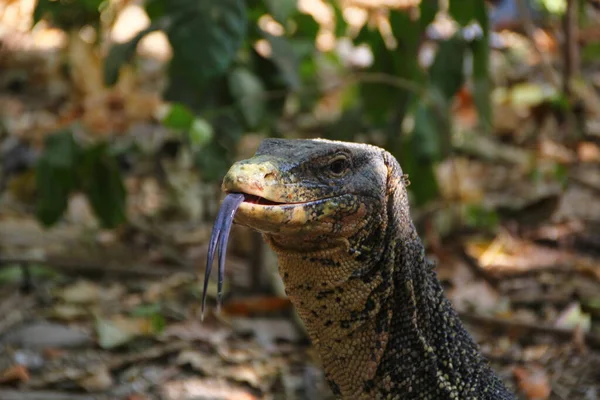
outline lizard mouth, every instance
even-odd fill
[[[222,301],[222,290],[225,267],[225,255],[230,231],[235,218],[236,223],[247,226],[264,233],[279,234],[292,234],[305,233],[312,229],[316,232],[314,224],[322,217],[327,218],[334,207],[327,207],[339,201],[342,196],[325,198],[306,202],[281,202],[273,201],[257,195],[240,192],[228,192],[217,215],[210,237],[203,288],[202,305],[202,318],[204,313],[209,278],[215,256],[218,255],[218,276],[217,309],[219,311]],[[331,221],[323,224],[330,229]]]
[[[266,199],[266,198],[251,194],[245,193],[241,193],[244,197],[244,198],[243,202],[258,205],[274,206],[279,205],[284,205],[289,204],[291,203],[278,202]]]

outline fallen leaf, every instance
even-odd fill
[[[190,365],[195,370],[207,376],[214,376],[219,373],[220,370],[223,366],[223,362],[220,357],[194,350],[183,350],[178,356],[176,360],[176,365]]]
[[[235,300],[230,301],[225,305],[223,307],[223,312],[230,315],[237,316],[249,316],[253,314],[278,313],[287,310],[291,308],[291,303],[289,299],[275,296],[263,296],[265,297],[247,298],[235,301]]]
[[[591,328],[591,315],[582,312],[580,302],[574,302],[567,306],[559,315],[555,322],[555,326],[561,328],[572,329],[579,328],[585,332],[589,332]]]
[[[73,321],[82,317],[86,316],[88,313],[86,309],[76,304],[71,304],[67,303],[65,304],[56,304],[48,311],[48,316],[58,320],[69,321]]]
[[[231,331],[227,328],[206,323],[202,323],[196,320],[188,320],[183,322],[169,325],[162,333],[160,337],[162,339],[176,338],[187,341],[195,341],[197,340],[207,342],[215,346],[220,344],[229,336]]]
[[[583,162],[600,162],[600,147],[592,142],[580,142],[577,147],[577,151],[579,159]]]
[[[17,364],[9,367],[0,374],[0,383],[6,383],[18,381],[19,382],[27,382],[30,378],[29,373],[26,367],[22,365]]]
[[[250,393],[249,389],[242,388],[233,386],[229,383],[220,379],[210,379],[192,378],[181,380],[168,382],[162,385],[161,391],[164,399],[169,400],[185,400],[193,398],[198,399],[242,400],[257,400],[258,398]]]
[[[104,288],[93,282],[86,280],[78,280],[77,282],[56,292],[57,297],[67,303],[80,304],[92,304],[104,300],[116,300],[124,293],[124,289],[121,285],[115,284],[107,288]]]
[[[542,367],[538,366],[524,367],[518,366],[513,369],[513,374],[520,390],[526,396],[528,400],[545,400],[549,398],[551,390],[548,376],[546,372]]]
[[[106,366],[101,366],[93,371],[91,374],[81,379],[77,382],[80,386],[87,390],[91,392],[104,391],[113,386],[114,382],[109,370]]]
[[[504,305],[498,292],[486,281],[481,280],[479,281],[471,281],[465,285],[454,287],[451,289],[448,295],[458,310],[472,310],[479,314],[490,314],[496,312]]]
[[[151,320],[147,318],[126,318],[122,316],[116,316],[110,319],[96,318],[96,331],[98,338],[98,344],[105,349],[111,349],[122,345],[130,341],[136,337],[153,333],[153,325]]]
[[[268,349],[274,348],[277,341],[282,340],[293,343],[299,340],[301,336],[293,322],[287,319],[247,318],[232,318],[232,328],[239,333],[252,333],[259,344]]]

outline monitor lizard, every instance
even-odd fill
[[[232,221],[259,231],[277,256],[281,275],[288,295],[306,326],[307,331],[322,360],[327,379],[334,393],[344,399],[514,399],[512,395],[489,366],[446,297],[432,265],[426,258],[424,248],[410,217],[406,178],[398,162],[390,153],[376,146],[319,139],[306,140],[264,139],[254,157],[234,164],[223,179],[222,188],[228,194],[213,232],[206,272],[208,276],[217,244],[220,244],[219,287],[222,281],[226,241]]]

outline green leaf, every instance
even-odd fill
[[[153,0],[150,5],[153,21],[161,15],[159,9],[171,21],[165,30],[178,62],[178,72],[182,74],[197,86],[216,76],[222,75],[229,66],[234,58],[246,35],[247,25],[247,12],[245,0]]]
[[[271,92],[277,92],[283,94],[279,97],[272,97],[266,99],[267,110],[270,114],[278,117],[282,114],[285,103],[283,100],[285,97],[288,86],[282,72],[275,63],[272,58],[265,58],[253,49],[250,54],[252,68],[254,72],[259,78],[265,87],[265,90]]]
[[[412,135],[405,138],[399,154],[394,154],[400,162],[404,173],[408,174],[410,181],[418,184],[410,185],[408,189],[412,194],[416,205],[423,205],[436,198],[437,198],[439,191],[434,169],[435,164],[432,161],[420,159],[413,150],[415,146]]]
[[[221,180],[228,169],[230,165],[225,149],[214,140],[195,154],[195,159],[196,163],[201,173],[202,178],[204,182],[217,182]]]
[[[135,307],[128,313],[134,317],[149,317],[156,314],[160,314],[162,311],[162,305],[157,302],[153,303],[147,304],[142,304]]]
[[[491,79],[489,76],[489,45],[486,38],[474,40],[471,44],[473,59],[473,93],[475,105],[478,111],[479,120],[479,124],[483,131],[489,133],[491,129],[492,117],[491,90]]]
[[[204,119],[200,118],[195,118],[189,130],[189,135],[191,143],[195,147],[199,148],[204,146],[212,140],[214,134],[212,126],[209,122]]]
[[[412,134],[412,141],[413,151],[418,160],[438,161],[442,159],[444,139],[446,132],[443,128],[444,124],[440,120],[440,116],[436,111],[432,109],[433,105],[428,105],[424,103],[419,103],[415,112],[415,119],[414,128]]]
[[[139,333],[134,329],[135,325],[130,326],[122,324],[118,324],[108,319],[96,318],[95,329],[98,339],[98,345],[103,349],[112,349],[118,347],[127,343],[134,339]]]
[[[25,270],[23,265],[12,264],[4,265],[0,271],[0,284],[6,284],[8,283],[13,284],[22,282],[27,279],[25,276]],[[34,264],[27,267],[28,269],[29,279],[34,278],[35,281],[41,281],[48,282],[51,280],[56,280],[62,277],[61,273],[57,272],[57,270],[43,265]]]
[[[47,159],[53,166],[63,168],[72,168],[75,164],[80,150],[70,131],[60,131],[50,135],[45,138],[44,153],[43,157],[46,157]]]
[[[291,15],[297,8],[297,0],[265,0],[266,5],[269,12],[274,19],[285,27],[288,19]]]
[[[467,43],[458,36],[455,36],[445,41],[441,42],[439,49],[433,64],[429,71],[431,84],[439,90],[446,99],[450,99],[464,84],[464,58],[467,46]]]
[[[126,217],[126,193],[117,161],[110,152],[106,143],[100,143],[85,150],[82,161],[82,185],[84,193],[86,194],[95,213],[104,227],[113,228],[125,221]]]
[[[171,103],[168,112],[161,122],[165,126],[172,129],[179,130],[188,130],[191,126],[194,121],[195,117],[194,113],[186,106],[180,103]]]
[[[380,73],[412,81],[419,80],[418,52],[421,30],[418,20],[413,20],[408,14],[397,11],[390,11],[390,24],[398,47],[394,50],[388,49],[383,38],[378,30],[370,30],[366,25],[361,31],[356,41],[369,44],[374,57],[373,63],[368,72]],[[364,83],[360,86],[366,114],[373,123],[381,123],[393,116],[400,126],[412,97],[416,94],[409,90],[403,89],[384,83]]]
[[[240,139],[244,132],[243,127],[240,122],[235,113],[221,114],[211,122],[215,132],[214,139],[209,143],[196,152],[195,160],[198,167],[205,182],[217,182],[221,180],[231,165],[232,159],[235,154],[234,150],[237,146]]]
[[[566,12],[567,6],[567,0],[538,0],[538,2],[542,4],[544,8],[545,9],[552,14],[558,15],[562,15]]]
[[[481,205],[477,204],[471,204],[465,206],[465,224],[474,228],[485,229],[494,229],[498,226],[499,222],[499,217],[497,212],[492,209],[488,209]]]
[[[169,8],[168,2],[164,0],[145,0],[144,3],[144,7],[147,14],[150,19],[154,21],[165,16]]]
[[[62,131],[46,137],[44,151],[36,165],[36,187],[37,191],[36,216],[45,226],[50,226],[57,222],[67,208],[69,196],[76,186],[76,165],[80,150],[71,133],[67,131]]]
[[[315,21],[312,15],[302,13],[298,13],[294,18],[294,20],[296,27],[294,34],[294,38],[302,38],[309,39],[311,43],[313,50],[315,47],[315,41],[317,36],[320,29],[320,25]]]
[[[334,33],[337,38],[346,36],[347,32],[348,25],[343,15],[342,9],[341,9],[337,0],[333,0],[328,3],[333,7],[335,18],[335,29]]]
[[[38,0],[34,9],[33,16],[33,25],[44,19],[54,26],[65,31],[81,28],[87,25],[98,26],[100,19],[100,9],[104,0],[81,0],[77,1],[69,0]]]
[[[233,97],[236,99],[236,103],[248,126],[252,129],[256,128],[264,117],[266,105],[264,97],[265,91],[263,84],[251,71],[243,67],[238,67],[231,72],[229,76],[229,88]]]
[[[124,43],[116,44],[111,47],[104,63],[104,81],[105,85],[110,86],[114,85],[117,81],[120,69],[123,65],[123,64],[131,62],[136,50],[138,44],[144,36],[159,29],[159,24],[151,24],[149,27],[141,31],[129,41]]]
[[[46,226],[50,226],[57,222],[67,208],[69,195],[75,187],[75,175],[74,171],[58,167],[52,164],[45,158],[41,158],[38,162],[36,168],[36,187],[38,196],[36,206],[36,218]]]
[[[284,37],[279,37],[263,32],[265,39],[270,43],[272,52],[271,58],[278,68],[282,75],[286,84],[289,88],[294,90],[299,88],[301,84],[299,73],[299,59],[288,39]]]
[[[477,3],[484,3],[483,0],[449,0],[449,6],[448,11],[451,17],[455,19],[461,26],[465,26],[471,23],[475,18]]]
[[[420,22],[422,29],[424,29],[433,22],[436,16],[439,11],[439,0],[421,0],[419,7],[420,7]]]
[[[482,29],[484,37],[489,37],[489,28],[490,20],[488,14],[488,8],[485,2],[475,2],[474,7],[474,18]]]
[[[474,39],[470,44],[473,60],[473,94],[476,107],[478,111],[480,129],[484,132],[490,133],[492,127],[491,80],[489,73],[490,67],[489,28],[489,19],[487,13],[487,8],[485,4],[476,4],[475,13],[475,18],[483,30],[483,34],[481,38]]]

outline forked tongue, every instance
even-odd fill
[[[201,310],[201,319],[203,319],[206,302],[208,282],[215,254],[218,250],[218,281],[217,304],[217,311],[220,311],[222,300],[222,292],[225,264],[225,255],[227,247],[228,239],[235,213],[244,199],[244,195],[240,193],[230,193],[224,199],[213,227],[210,239],[204,280]]]

